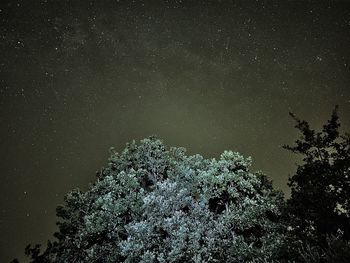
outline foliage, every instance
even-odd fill
[[[318,132],[310,128],[309,122],[300,120],[293,114],[290,115],[296,120],[296,127],[302,134],[301,138],[297,140],[295,146],[283,146],[287,149],[303,156],[303,163],[297,167],[296,174],[289,178],[289,185],[291,188],[291,198],[288,200],[286,213],[289,219],[288,221],[290,233],[294,242],[291,247],[299,250],[300,254],[305,262],[346,262],[335,259],[328,261],[322,261],[327,257],[331,257],[332,253],[328,253],[331,247],[332,252],[334,244],[342,244],[344,248],[349,248],[348,242],[350,237],[350,134],[340,135],[339,130],[340,125],[337,111],[338,106],[334,110],[330,119],[323,127],[322,131]],[[314,260],[307,261],[306,258],[314,258]],[[338,249],[336,254],[343,254],[338,252],[343,249]],[[329,237],[333,240],[330,245]],[[349,253],[346,259],[349,260]],[[317,257],[321,261],[316,261]],[[303,256],[305,253],[308,257]]]
[[[348,263],[350,258],[350,242],[343,240],[342,233],[340,232],[336,235],[327,235],[323,247],[310,241],[312,240],[308,240],[305,242],[299,242],[299,244],[295,244],[294,250],[295,254],[294,256],[289,256],[289,258],[293,258],[295,262],[320,263],[320,262],[327,263],[334,263],[332,262],[341,263]]]
[[[108,166],[99,172],[97,181],[85,192],[74,190],[65,197],[65,205],[57,208],[57,215],[60,219],[59,230],[55,235],[57,240],[48,243],[47,247],[41,254],[39,246],[27,247],[26,252],[32,263],[53,262],[57,263],[70,262],[148,262],[272,262],[283,242],[281,219],[281,208],[284,202],[282,193],[274,190],[270,181],[262,173],[250,171],[251,160],[231,151],[226,151],[217,159],[206,159],[199,155],[186,156],[184,148],[173,147],[169,149],[157,138],[151,137],[141,141],[138,146],[134,141],[128,144],[122,153],[112,151]]]
[[[70,192],[65,198],[65,205],[57,207],[57,215],[60,219],[54,242],[48,241],[46,249],[41,252],[40,245],[28,246],[25,251],[33,263],[54,263],[73,262],[80,263],[139,262],[143,263],[188,262],[198,263],[229,262],[349,262],[350,256],[350,134],[340,135],[339,130],[340,125],[336,106],[330,119],[319,133],[312,130],[308,122],[299,119],[291,113],[296,122],[296,127],[302,134],[294,146],[284,145],[287,150],[303,155],[303,162],[297,168],[296,174],[289,178],[291,198],[284,202],[282,193],[273,189],[271,181],[260,172],[250,172],[251,159],[231,151],[226,151],[217,159],[206,159],[199,155],[187,156],[185,148],[175,147],[168,148],[156,136],[145,139],[138,144],[133,140],[120,154],[112,150],[107,166],[97,173],[97,179],[85,193],[77,189]]]

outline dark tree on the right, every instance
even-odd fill
[[[323,127],[321,131],[317,132],[311,128],[308,122],[299,119],[293,113],[289,113],[296,122],[296,128],[301,132],[301,136],[296,142],[294,146],[284,145],[284,148],[303,156],[303,160],[302,164],[298,165],[296,173],[289,180],[289,185],[291,188],[291,197],[287,203],[287,212],[290,223],[290,229],[298,239],[304,243],[311,243],[317,247],[323,248],[329,246],[329,237],[335,237],[342,242],[348,243],[350,239],[350,134],[341,135],[339,131],[340,124],[338,114],[338,106],[336,106],[330,119]]]

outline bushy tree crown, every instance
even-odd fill
[[[340,135],[339,130],[340,124],[337,112],[338,106],[334,110],[330,119],[323,127],[321,131],[317,132],[311,128],[308,122],[300,120],[293,114],[290,115],[296,120],[296,127],[301,133],[301,137],[296,142],[295,146],[283,146],[287,149],[303,156],[303,163],[298,165],[296,174],[289,178],[289,185],[291,188],[291,197],[288,201],[289,214],[293,217],[292,223],[294,229],[299,235],[309,239],[317,240],[321,242],[326,240],[327,235],[337,235],[341,232],[344,239],[350,241],[350,138],[349,134]]]
[[[53,263],[80,262],[131,262],[153,263],[178,262],[271,262],[282,241],[280,220],[283,197],[281,192],[273,190],[271,182],[262,173],[250,171],[251,159],[231,151],[226,151],[217,159],[206,159],[199,155],[187,156],[184,148],[173,147],[168,148],[158,138],[150,137],[137,144],[133,141],[120,153],[112,151],[107,166],[97,174],[97,179],[86,192],[74,190],[65,197],[65,204],[57,208],[59,230],[55,235],[57,240],[48,243],[47,247],[41,254],[39,246],[27,247],[26,253],[31,257],[31,263],[48,262]]]

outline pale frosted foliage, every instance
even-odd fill
[[[280,216],[280,206],[283,201],[281,194],[273,191],[269,182],[261,175],[249,172],[251,158],[246,159],[237,153],[230,151],[225,151],[217,162],[215,159],[208,161],[197,155],[185,158],[174,167],[175,173],[170,173],[169,179],[157,183],[154,190],[146,195],[143,200],[143,215],[141,220],[127,225],[128,239],[120,244],[123,253],[127,258],[127,262],[237,262],[253,260],[256,256],[263,260],[272,259],[282,240],[278,233],[280,225],[274,221]],[[202,161],[202,166],[197,162]]]
[[[229,231],[228,224],[215,220],[215,215],[208,210],[207,199],[195,200],[188,189],[179,187],[178,183],[167,181],[157,183],[155,190],[144,198],[144,207],[143,220],[131,223],[126,226],[129,236],[127,240],[121,243],[124,255],[133,255],[128,257],[134,261],[147,262],[215,262],[214,258],[224,254],[224,248],[233,237],[226,238]]]
[[[80,262],[98,262],[102,259],[106,262],[114,262],[122,258],[118,249],[118,244],[126,235],[124,227],[125,224],[136,218],[142,204],[143,189],[139,187],[139,184],[136,178],[137,174],[133,172],[126,173],[123,171],[114,176],[110,175],[101,178],[85,193],[79,193],[79,198],[83,202],[80,204],[76,202],[77,196],[76,191],[69,194],[66,199],[67,205],[59,214],[66,213],[70,213],[60,225],[61,232],[59,236],[59,242],[60,252],[55,262],[69,262],[74,260]]]
[[[122,153],[112,152],[108,166],[98,173],[98,179],[86,192],[74,191],[67,195],[65,205],[57,209],[58,215],[62,220],[59,224],[60,229],[56,236],[59,240],[49,245],[42,256],[34,256],[32,262],[104,262],[108,263],[123,262],[161,263],[180,262],[206,263],[213,262],[271,262],[282,241],[280,234],[280,210],[283,200],[281,193],[274,191],[271,184],[263,174],[250,172],[251,159],[231,151],[225,151],[218,160],[206,159],[199,155],[186,156],[184,148],[166,148],[159,139],[151,137],[142,141],[138,146],[135,142],[129,143]]]

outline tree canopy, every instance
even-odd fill
[[[341,135],[339,130],[340,124],[336,107],[327,123],[318,131],[313,130],[308,123],[291,114],[301,135],[294,146],[284,145],[285,149],[304,156],[295,174],[288,179],[292,197],[285,201],[282,192],[275,190],[271,182],[263,173],[251,170],[252,159],[232,151],[224,151],[218,159],[207,159],[198,154],[188,156],[184,147],[168,147],[154,135],[137,143],[133,141],[127,144],[125,149],[119,153],[112,149],[107,165],[97,173],[97,178],[85,192],[75,189],[66,195],[64,205],[57,207],[58,230],[54,235],[55,239],[42,250],[40,245],[28,246],[25,251],[32,263],[113,263],[117,262],[132,263],[178,263],[187,262],[200,263],[229,262],[350,262],[350,134]]]
[[[187,156],[184,148],[166,147],[158,138],[150,137],[137,144],[133,140],[120,154],[112,151],[107,167],[99,171],[97,180],[85,193],[75,189],[66,196],[64,205],[57,208],[57,216],[61,219],[58,223],[59,231],[55,233],[56,241],[48,243],[47,248],[40,254],[39,246],[27,247],[27,253],[33,262],[170,262],[241,262],[271,260],[282,242],[280,218],[283,201],[282,193],[273,189],[270,181],[262,173],[250,171],[251,159],[231,151],[226,151],[217,159],[206,159],[199,155]]]
[[[302,163],[298,165],[296,173],[290,177],[288,184],[291,188],[291,196],[287,201],[287,208],[284,213],[287,218],[289,244],[287,251],[300,261],[307,262],[350,262],[350,135],[346,133],[341,135],[339,130],[340,125],[337,105],[332,113],[331,118],[323,126],[321,131],[316,131],[312,129],[307,121],[301,120],[292,113],[289,114],[296,122],[296,127],[302,134],[293,147],[285,144],[284,148],[303,157]]]
[[[333,111],[331,118],[323,127],[322,131],[317,132],[309,127],[308,122],[300,120],[293,114],[290,115],[296,120],[296,127],[302,134],[300,138],[296,142],[296,146],[283,146],[287,149],[303,156],[303,163],[298,165],[296,174],[289,178],[289,185],[291,188],[291,197],[288,201],[290,212],[293,216],[293,227],[297,229],[300,234],[314,238],[323,239],[328,235],[335,234],[342,232],[344,239],[350,240],[350,138],[349,134],[340,135],[339,130],[340,124],[337,112],[338,106]]]

